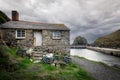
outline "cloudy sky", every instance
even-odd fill
[[[21,21],[22,20],[35,21],[39,22],[58,23],[63,23],[68,26],[71,30],[71,43],[76,36],[80,35],[85,37],[90,42],[92,42],[97,38],[101,36],[106,35],[116,30],[120,29],[120,0],[0,0],[0,10],[1,10],[6,13],[10,18],[11,16],[11,10],[15,10],[19,11]]]

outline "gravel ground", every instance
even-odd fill
[[[105,65],[93,62],[88,60],[82,59],[80,59],[76,57],[71,57],[74,62],[78,64],[88,72],[97,80],[120,80],[120,71],[113,69]]]

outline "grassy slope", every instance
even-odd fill
[[[4,23],[10,20],[6,14],[4,12],[0,11],[0,24],[3,23]]]
[[[97,39],[94,43],[95,44],[100,46],[107,47],[107,46],[110,47],[120,47],[120,30],[119,30],[117,31],[116,31],[110,34],[103,37]]]
[[[9,48],[5,47],[3,48],[2,46],[4,53],[1,52],[0,54],[5,54],[7,56],[1,57],[0,55],[0,59],[5,59],[6,57],[8,58],[6,64],[2,64],[1,60],[0,63],[0,65],[2,65],[0,72],[0,80],[94,80],[86,71],[79,66],[73,63],[69,64],[65,67],[63,68],[52,66],[48,64],[44,64],[40,63],[35,64],[31,62],[30,61],[28,58],[22,58],[16,55],[17,48]],[[13,65],[9,68],[4,67],[6,68],[2,67],[5,65],[10,66],[11,64]]]

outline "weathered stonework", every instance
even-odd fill
[[[17,39],[16,37],[16,33],[15,33],[17,29],[3,29],[3,39],[11,46],[24,47],[33,47],[33,30],[26,30],[26,38],[24,39]]]
[[[45,46],[49,48],[50,49],[52,49],[56,51],[60,51],[65,53],[69,53],[69,43],[70,45],[69,41],[70,43],[69,35],[70,37],[69,31],[61,31],[62,35],[61,39],[52,39],[52,32],[55,30],[44,30],[42,31],[43,35],[43,46]]]
[[[51,50],[55,52],[69,53],[70,51],[69,47],[70,41],[69,37],[70,35],[69,30],[61,30],[62,35],[61,38],[62,39],[53,39],[52,36],[53,31],[54,31],[56,30],[40,30],[41,31],[42,31],[42,46],[37,46],[37,48],[36,47],[35,45],[34,47],[34,32],[37,31],[39,31],[37,30],[26,29],[26,38],[22,39],[18,39],[17,40],[15,31],[18,29],[2,29],[3,37],[4,40],[7,41],[10,46],[15,46],[20,47],[26,49],[31,48],[36,49],[38,50],[36,51],[42,51],[46,53],[48,51],[46,50]]]

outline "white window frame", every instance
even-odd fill
[[[62,37],[62,32],[60,31],[53,31],[52,38],[55,39],[61,39]]]
[[[26,31],[24,30],[19,30],[21,31],[20,35],[21,35],[19,38],[18,34],[18,30],[16,30],[16,39],[22,39],[26,38]],[[25,31],[24,35],[25,33],[25,36],[22,36],[22,31]]]

